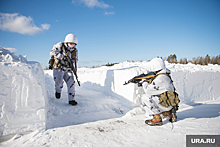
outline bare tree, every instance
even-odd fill
[[[212,57],[211,62],[213,64],[217,64],[217,62],[216,57]]]
[[[167,60],[170,64],[171,60],[171,56],[172,55],[168,56]]]
[[[183,60],[183,64],[188,64],[187,58],[184,58]]]
[[[192,62],[194,64],[196,64],[196,59],[197,58],[193,57]]]
[[[181,58],[179,62],[181,64],[183,64],[183,59]]]
[[[202,57],[200,57],[200,64],[203,65],[207,65],[205,59]]]
[[[168,55],[167,61],[170,63],[177,63],[177,57],[174,53],[172,56],[172,53],[169,57]]]

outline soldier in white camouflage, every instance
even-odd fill
[[[165,64],[163,60],[159,58],[155,58],[150,61],[151,71],[156,73],[156,75],[151,81],[143,80],[143,84],[142,84],[145,94],[143,94],[142,99],[142,105],[145,111],[145,115],[147,119],[145,123],[152,126],[158,125],[162,125],[163,124],[162,119],[162,117],[167,116],[171,117],[170,118],[171,123],[172,122],[176,120],[176,112],[175,114],[176,107],[172,106],[177,106],[178,102],[172,105],[170,104],[162,105],[164,104],[160,101],[164,101],[161,98],[162,94],[164,94],[167,92],[172,93],[176,92],[174,87],[170,76],[168,75],[171,73],[170,70],[165,67]]]
[[[67,85],[68,90],[68,94],[69,104],[73,105],[77,105],[77,103],[75,100],[75,82],[73,74],[73,72],[71,69],[69,64],[70,64],[67,59],[67,56],[69,56],[72,61],[73,66],[75,66],[75,70],[77,70],[77,67],[76,67],[78,59],[78,49],[77,51],[76,46],[78,43],[78,38],[73,34],[69,34],[65,37],[65,41],[63,42],[64,43],[60,42],[54,45],[50,53],[51,58],[50,65],[52,69],[53,67],[53,73],[55,84],[55,91],[56,89],[55,97],[58,99],[60,99],[63,86],[63,82],[65,81]]]

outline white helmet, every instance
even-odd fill
[[[151,71],[155,72],[161,70],[161,69],[165,69],[166,68],[165,65],[164,61],[160,58],[155,58],[150,61]]]
[[[78,44],[78,37],[77,39],[76,35],[72,34],[68,34],[65,38],[65,41],[63,42],[66,42]]]

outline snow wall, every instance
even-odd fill
[[[15,133],[27,131],[32,131],[45,128],[45,98],[47,98],[47,94],[46,90],[45,83],[44,73],[40,63],[36,62],[30,62],[26,60],[26,57],[21,56],[17,57],[14,53],[12,53],[6,49],[0,48],[1,53],[0,56],[0,136]]]
[[[182,104],[191,104],[202,101],[206,101],[220,99],[219,83],[220,83],[220,65],[211,65],[205,66],[189,64],[185,65],[177,64],[170,64],[166,61],[166,67],[171,70],[171,76],[174,82],[174,85],[179,96]],[[114,67],[103,67],[91,69],[83,69],[79,70],[79,78],[82,83],[88,81],[92,83],[99,84],[105,87],[106,92],[112,91],[116,93],[133,102],[134,91],[137,90],[137,86],[135,84],[131,83],[127,85],[123,85],[125,81],[127,81],[134,77],[143,73],[148,73],[149,66],[149,62],[125,62],[112,66]]]

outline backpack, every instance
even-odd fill
[[[161,94],[160,93],[159,103],[161,106],[168,107],[170,106],[175,107],[175,105],[178,109],[178,105],[180,102],[180,100],[178,96],[178,93],[175,92],[175,89],[174,85],[173,85],[174,89],[174,91],[170,90],[171,91],[167,91]],[[165,75],[169,77],[172,83],[173,84],[173,82],[169,74],[167,73],[162,73],[157,75],[148,83],[152,83],[153,80],[159,75]]]
[[[63,65],[65,64],[60,63],[60,60],[55,58],[54,57],[53,55],[49,61],[49,69],[53,70],[51,69],[54,69],[52,68],[59,69],[62,67],[60,66],[64,66],[68,68],[70,67],[67,65]],[[77,69],[76,58],[76,50],[74,49],[71,53],[71,58],[75,60],[75,69]],[[62,43],[62,47],[60,48],[62,48],[60,53],[62,54],[63,52],[63,48],[65,51],[66,48],[64,44],[65,43]]]

